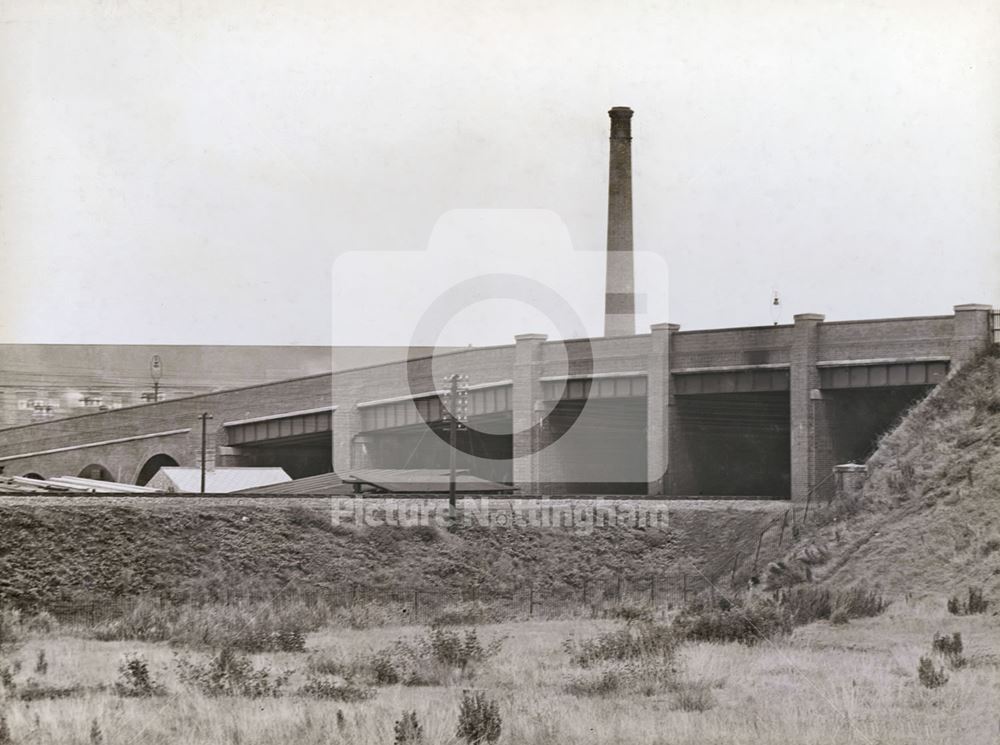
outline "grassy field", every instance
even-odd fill
[[[64,628],[29,635],[7,661],[20,660],[20,670],[12,677],[16,690],[24,690],[32,679],[44,687],[76,689],[65,699],[25,701],[11,699],[3,703],[12,743],[184,743],[195,745],[298,743],[304,745],[337,742],[379,745],[394,743],[393,725],[405,711],[415,711],[427,745],[457,744],[456,727],[463,688],[483,689],[498,704],[502,723],[500,743],[554,745],[611,743],[688,744],[858,744],[995,743],[1000,735],[1000,623],[995,615],[949,616],[943,598],[912,604],[897,602],[883,615],[834,626],[823,620],[796,629],[792,634],[759,644],[682,643],[670,684],[640,694],[609,691],[597,696],[569,693],[571,681],[601,672],[572,666],[564,641],[591,637],[622,622],[602,620],[533,621],[480,626],[477,633],[483,642],[504,637],[500,652],[464,677],[456,673],[435,685],[389,685],[377,687],[374,698],[357,702],[313,700],[297,693],[317,660],[343,660],[369,653],[400,639],[427,633],[419,627],[385,627],[356,630],[325,627],[307,636],[306,652],[253,655],[255,665],[293,672],[279,697],[254,698],[204,695],[178,678],[177,656],[199,654],[163,643],[101,642]],[[948,672],[949,682],[933,690],[918,684],[918,658],[929,653],[933,634],[961,632],[968,664]],[[125,654],[144,655],[154,680],[166,686],[166,696],[124,698],[110,689]],[[43,675],[36,670],[39,652],[44,650],[48,668]]]

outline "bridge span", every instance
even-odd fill
[[[236,389],[0,430],[0,462],[7,475],[53,477],[76,474],[144,485],[162,465],[201,465],[201,413],[209,413],[206,466],[281,466],[294,477],[362,468],[439,467],[449,463],[441,396],[444,375],[468,375],[469,428],[460,433],[459,465],[483,477],[514,484],[527,494],[606,493],[682,496],[781,497],[804,501],[810,493],[822,496],[832,490],[831,469],[837,463],[864,459],[899,415],[990,343],[990,305],[956,305],[953,315],[833,322],[817,314],[800,314],[789,325],[686,331],[673,324],[655,324],[647,334],[561,341],[534,334],[519,335],[512,345],[454,351],[426,357]]]

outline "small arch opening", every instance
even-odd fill
[[[77,477],[83,478],[109,482],[116,481],[110,471],[102,465],[98,464],[91,464],[81,470]]]
[[[23,474],[23,478],[28,478],[38,480],[45,480],[41,474],[34,472]]]
[[[180,464],[172,457],[162,453],[153,456],[147,460],[140,470],[136,481],[136,485],[141,486],[145,486],[156,474],[162,467],[175,467]]]

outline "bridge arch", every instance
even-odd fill
[[[173,457],[164,453],[158,453],[146,459],[135,478],[135,484],[139,486],[145,486],[155,475],[162,467],[174,467],[179,465],[178,461]]]
[[[79,473],[77,477],[110,482],[114,482],[115,479],[110,470],[101,464],[94,463],[84,467]]]
[[[23,475],[23,478],[29,478],[39,480],[45,480],[43,476],[36,472],[30,472]]]

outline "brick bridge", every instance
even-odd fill
[[[448,462],[439,394],[445,374],[468,375],[469,430],[461,432],[459,466],[536,494],[580,493],[790,497],[798,501],[830,491],[832,465],[865,458],[901,413],[990,343],[990,305],[959,305],[953,315],[824,323],[823,315],[801,314],[790,325],[687,331],[670,324],[654,324],[649,334],[562,342],[531,334],[518,336],[514,345],[454,351],[436,356],[254,386],[0,430],[0,462],[8,475],[80,475],[143,484],[163,465],[199,465],[201,445],[200,413],[209,413],[207,465],[282,466],[294,477],[365,467],[444,467]]]

